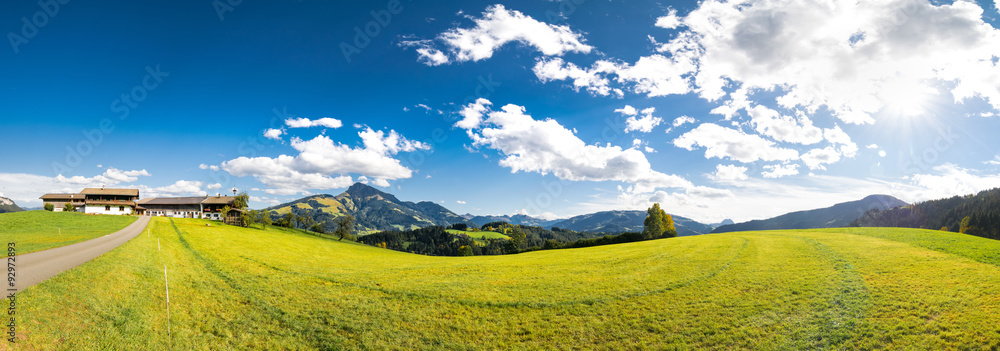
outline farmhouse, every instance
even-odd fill
[[[208,219],[221,220],[221,215],[223,208],[227,206],[232,207],[236,198],[228,196],[198,196],[196,197],[175,197],[147,198],[138,201],[136,210],[139,215],[172,217],[183,218],[204,218]]]
[[[79,194],[46,194],[39,198],[43,200],[43,205],[53,205],[53,211],[58,212],[64,211],[65,205],[68,203],[72,204],[76,210],[82,209],[85,204],[85,199],[83,195]]]
[[[43,204],[53,204],[53,211],[62,211],[67,203],[71,204],[75,207],[75,211],[93,214],[102,214],[129,215],[134,213],[135,207],[135,202],[139,196],[139,189],[115,189],[102,187],[100,188],[86,188],[78,194],[46,194],[41,197]]]
[[[67,204],[72,204],[75,212],[82,212],[90,214],[140,215],[185,218],[200,218],[238,222],[243,211],[239,209],[233,208],[236,197],[224,195],[218,196],[174,197],[147,198],[139,200],[139,189],[115,189],[103,188],[87,188],[77,194],[46,194],[40,197],[45,205],[52,204],[54,211],[62,212]],[[223,209],[228,206],[232,209],[227,219],[222,217]]]

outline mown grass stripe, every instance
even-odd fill
[[[451,303],[473,307],[525,308],[546,308],[577,305],[592,305],[614,301],[619,301],[665,293],[674,290],[686,287],[696,283],[708,280],[728,269],[732,263],[738,259],[748,244],[749,240],[742,237],[743,242],[730,259],[720,267],[703,276],[672,284],[660,289],[632,293],[614,297],[554,302],[508,302],[476,301],[457,299],[448,296],[423,294],[412,292],[400,291],[354,283],[317,275],[286,270],[268,264],[242,255],[240,257],[266,268],[288,274],[303,276],[344,286],[379,292],[389,295],[401,296],[415,299],[432,300],[446,299]]]
[[[333,345],[340,344],[341,340],[330,340],[327,338],[318,338],[323,333],[315,333],[321,330],[315,327],[306,327],[289,319],[284,311],[268,303],[251,293],[234,278],[224,271],[214,262],[203,256],[198,250],[194,249],[184,236],[182,232],[171,217],[170,222],[182,246],[192,254],[204,268],[220,279],[229,286],[245,300],[251,303],[255,308],[264,312],[273,320],[277,321],[280,327],[295,331],[300,337],[311,342],[312,346],[321,350],[333,350]]]

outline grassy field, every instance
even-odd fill
[[[142,235],[110,253],[19,294],[18,347],[24,350],[154,349],[614,349],[993,349],[1000,347],[1000,267],[988,257],[998,242],[951,233],[901,229],[854,229],[713,234],[580,249],[542,251],[510,256],[428,257],[319,238],[281,229],[258,230],[204,225],[202,220],[153,218],[150,237]],[[169,280],[170,316],[167,320],[164,266]]]
[[[137,219],[131,216],[96,216],[70,212],[53,212],[38,210],[0,214],[0,239],[5,244],[11,242],[15,242],[18,254],[23,254],[71,244],[91,239],[115,232],[124,228]]]
[[[479,240],[490,239],[509,239],[509,236],[505,235],[501,233],[490,231],[464,231],[460,230],[448,229],[447,232],[452,234],[459,235],[463,234],[475,239],[481,239]]]

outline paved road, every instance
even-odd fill
[[[97,238],[66,246],[16,256],[16,288],[19,293],[27,288],[44,281],[64,271],[71,269],[112,250],[143,232],[150,220],[149,216],[140,216],[135,222],[120,231]]]

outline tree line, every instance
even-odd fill
[[[910,206],[900,207],[882,211],[878,210],[870,210],[854,221],[849,225],[856,227],[896,227],[936,229],[962,233],[994,239],[1000,239],[1000,188],[994,188],[974,195],[960,196],[918,203]]]
[[[447,228],[438,226],[402,231],[398,230],[384,231],[359,237],[358,241],[370,245],[388,249],[426,255],[445,256],[495,255],[514,254],[533,251],[598,246],[674,237],[678,235],[671,216],[665,213],[657,203],[647,210],[643,232],[630,232],[613,235],[605,235],[601,233],[576,232],[568,229],[554,228],[550,230],[537,226],[516,225],[502,221],[485,223],[477,231],[487,231],[496,232],[506,235],[509,239],[483,239],[478,241],[464,234],[449,234],[446,229],[452,229],[471,232],[477,230],[462,223],[455,224]]]

